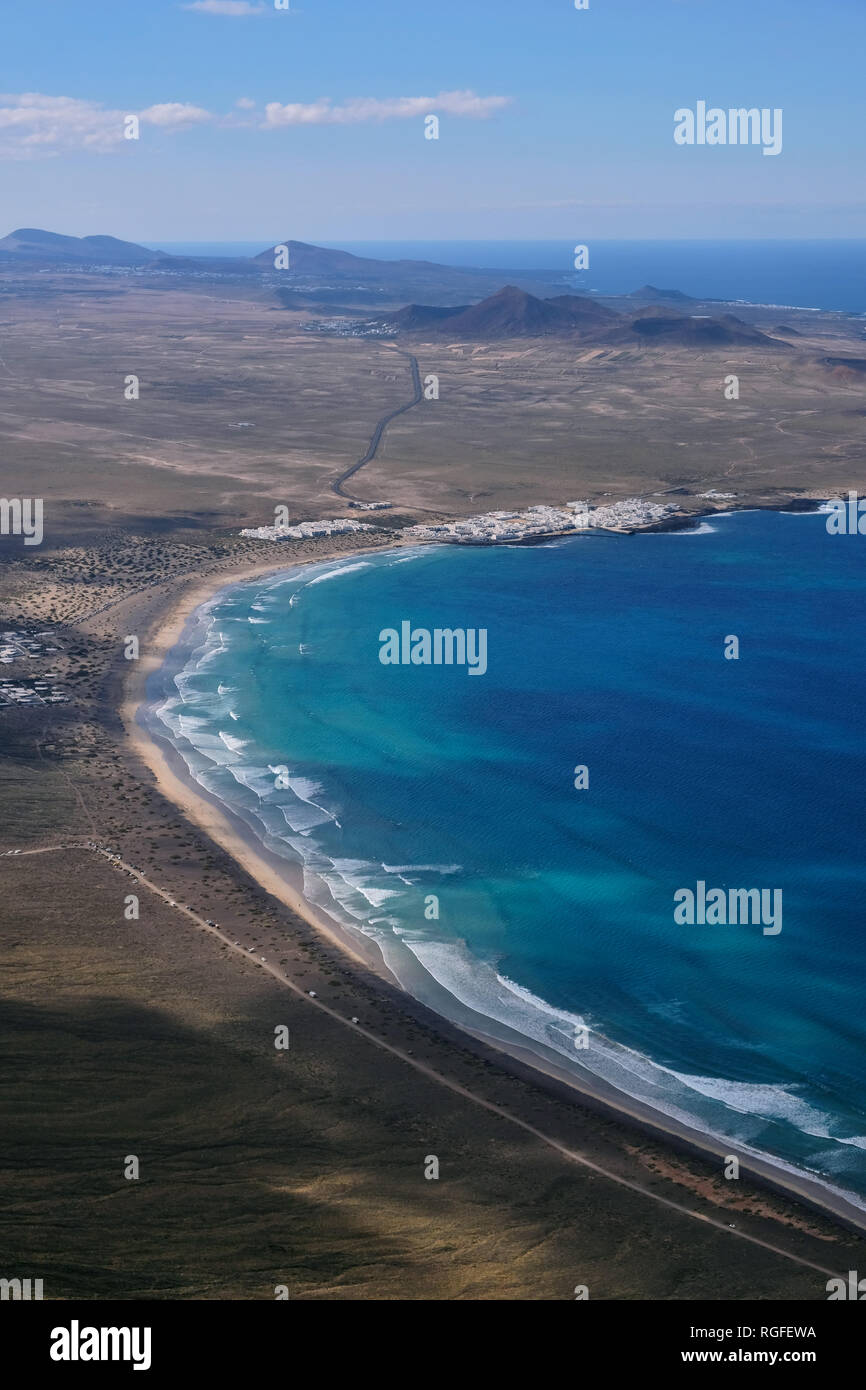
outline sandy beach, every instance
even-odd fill
[[[194,782],[181,758],[165,741],[151,735],[142,718],[149,679],[182,640],[193,613],[218,592],[240,582],[296,568],[299,563],[316,563],[370,552],[362,549],[324,553],[299,561],[287,555],[284,565],[269,562],[220,573],[188,584],[166,600],[141,648],[143,653],[127,672],[121,712],[129,747],[153,775],[161,792],[192,822],[231,856],[262,888],[335,945],[358,967],[392,986],[396,983],[374,942],[357,933],[350,933],[309,903],[301,890],[301,871],[266,851],[242,822]],[[464,1033],[495,1049],[504,1068],[524,1076],[527,1067],[542,1083],[563,1090],[593,1109],[628,1119],[638,1131],[660,1137],[678,1153],[717,1158],[736,1153],[743,1170],[765,1188],[818,1210],[858,1233],[866,1230],[866,1211],[822,1183],[683,1124],[622,1093],[587,1072],[580,1076],[557,1062],[555,1054],[527,1046],[522,1036],[462,1007],[442,990],[441,1015]],[[408,1011],[435,1025],[444,1019],[404,992]]]
[[[182,639],[183,633],[194,612],[219,592],[236,583],[269,576],[294,565],[276,566],[271,562],[194,583],[167,605],[165,616],[147,640],[145,652],[130,668],[120,712],[130,745],[154,775],[160,788],[196,825],[219,844],[258,881],[263,888],[327,936],[357,962],[391,978],[374,943],[354,940],[304,898],[287,865],[279,864],[261,847],[257,847],[239,822],[191,780],[184,765],[163,740],[157,740],[142,726],[141,711],[146,699],[148,681]],[[345,556],[346,551],[336,551],[306,562],[319,563]],[[352,554],[373,553],[363,547]]]

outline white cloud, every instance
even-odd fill
[[[138,111],[106,108],[102,103],[86,99],[31,93],[0,95],[0,159],[30,159],[80,151],[105,154],[125,147],[124,124],[129,115],[138,115],[142,139],[147,138],[147,126],[165,135],[208,123],[267,130],[299,125],[343,125],[420,117],[434,113],[484,120],[509,104],[511,99],[503,96],[480,96],[471,91],[451,91],[428,97],[356,98],[337,104],[325,97],[310,103],[267,103],[264,115],[241,116],[240,112],[256,112],[256,102],[245,96],[237,100],[233,114],[217,115],[189,102],[161,102]]]
[[[212,120],[211,113],[204,109],[187,103],[164,103],[149,107],[139,113],[140,122],[155,125],[166,130],[175,130]]]
[[[485,119],[510,103],[511,98],[502,96],[482,97],[469,90],[440,93],[432,97],[368,98],[351,99],[340,105],[333,105],[330,98],[321,98],[311,103],[287,103],[271,102],[266,105],[264,127],[273,129],[292,125],[347,124],[419,117],[432,113],[479,119]]]
[[[193,3],[185,4],[183,8],[189,10],[209,14],[232,17],[242,17],[266,13],[266,5],[248,3],[248,0],[193,0]]]
[[[33,93],[0,94],[0,158],[22,159],[45,157],[70,151],[109,152],[124,145],[124,121],[129,115],[137,114],[142,124],[154,126],[165,132],[180,130],[212,119],[210,113],[192,104],[176,102],[154,105],[139,112],[110,109],[90,100]]]
[[[96,103],[65,97],[54,97],[33,93],[0,96],[0,152],[20,157],[53,153],[56,149],[77,147],[104,151],[122,137],[122,113],[107,112]]]

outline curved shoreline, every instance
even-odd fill
[[[515,1062],[541,1080],[545,1078],[595,1109],[623,1118],[677,1149],[717,1160],[732,1152],[740,1158],[742,1172],[774,1191],[799,1201],[859,1233],[866,1231],[866,1210],[847,1197],[844,1191],[787,1166],[783,1160],[772,1161],[732,1140],[721,1139],[641,1102],[588,1071],[576,1074],[558,1060],[555,1052],[461,1003],[431,976],[442,1005],[418,998],[393,974],[376,942],[359,931],[350,932],[307,900],[298,881],[303,871],[267,848],[244,821],[194,780],[180,754],[148,724],[147,716],[149,679],[183,651],[183,640],[204,605],[234,585],[338,559],[347,560],[368,553],[389,553],[397,547],[341,551],[294,562],[268,563],[202,580],[179,595],[160,621],[143,657],[128,672],[121,714],[131,747],[152,772],[163,794],[250,874],[265,889],[360,965],[397,988],[435,1021],[446,1022],[498,1051],[506,1070]]]
[[[269,892],[360,963],[394,982],[372,940],[367,953],[340,928],[314,910],[290,875],[289,861],[280,861],[281,873],[277,873],[276,856],[271,854],[223,804],[192,780],[181,757],[166,739],[156,738],[145,720],[151,678],[163,670],[201,608],[220,593],[242,583],[291,571],[296,565],[267,563],[257,566],[247,566],[232,575],[223,574],[199,581],[176,597],[155,632],[147,640],[146,651],[127,673],[119,712],[130,746],[153,774],[161,791],[192,821],[223,848]],[[298,567],[380,551],[361,549],[351,552],[341,551],[298,562]]]

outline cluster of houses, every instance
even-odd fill
[[[487,544],[537,539],[594,528],[618,530],[631,530],[658,523],[679,509],[675,504],[656,504],[637,497],[593,508],[586,501],[574,501],[559,507],[539,505],[518,511],[496,511],[451,522],[417,525],[406,529],[403,534],[419,540],[441,540],[475,544]]]
[[[69,697],[59,687],[53,684],[49,676],[40,680],[20,680],[4,679],[0,680],[0,705],[34,706],[51,704],[68,703]]]
[[[302,321],[298,326],[304,331],[328,336],[360,338],[393,337],[396,331],[396,325],[383,323],[378,319],[363,321],[340,316],[322,320]]]
[[[593,508],[589,515],[588,525],[599,528],[615,530],[632,530],[658,524],[680,510],[678,504],[664,503],[655,503],[639,497],[633,497],[609,504],[604,504]]]
[[[57,673],[49,671],[37,677],[0,679],[0,705],[36,706],[69,702],[69,697],[55,684]],[[50,629],[45,631],[8,630],[0,633],[0,664],[11,665],[26,660],[44,659],[61,651],[53,642],[54,634]]]
[[[26,659],[35,659],[58,653],[61,649],[54,645],[48,645],[49,640],[54,638],[51,630],[35,632],[8,630],[0,634],[0,663],[7,664]]]
[[[308,539],[317,537],[338,535],[350,532],[363,532],[375,529],[372,525],[349,519],[326,520],[302,522],[296,525],[279,524],[243,529],[240,533],[242,537],[265,540]]]
[[[410,540],[450,541],[469,544],[489,544],[542,539],[546,537],[573,533],[591,528],[628,531],[658,524],[680,510],[676,504],[658,503],[635,497],[596,506],[584,501],[569,502],[561,506],[536,505],[520,510],[500,510],[447,522],[417,524],[394,533]],[[303,522],[296,525],[273,525],[241,530],[241,536],[263,540],[302,539],[376,529],[372,525],[345,519]],[[388,503],[350,504],[370,511],[388,508]]]

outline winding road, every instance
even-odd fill
[[[376,425],[365,455],[341,474],[332,485],[332,489],[338,496],[360,501],[344,491],[343,485],[346,481],[374,458],[386,426],[394,419],[421,402],[424,397],[417,358],[411,354],[394,349],[409,361],[413,378],[414,394],[412,399],[383,416]]]

